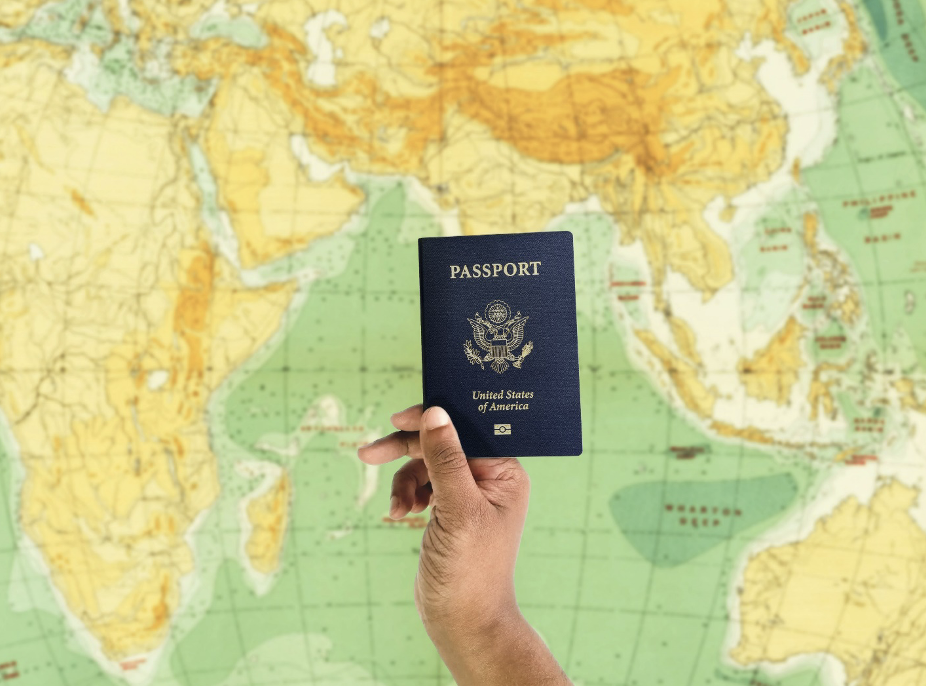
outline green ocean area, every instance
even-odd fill
[[[840,136],[821,162],[805,171],[806,180],[819,209],[826,232],[840,247],[859,276],[862,300],[873,345],[884,361],[907,370],[926,368],[926,316],[922,315],[926,300],[926,232],[919,229],[926,214],[926,150],[911,137],[901,103],[886,95],[872,68],[863,65],[844,81],[840,94],[839,106]],[[843,358],[847,352],[818,349],[814,354],[821,359]],[[911,101],[908,106],[917,108],[919,133],[925,132],[926,111]],[[833,322],[824,335],[842,335],[841,326]]]
[[[880,57],[895,80],[899,89],[916,100],[922,108],[926,109],[926,82],[923,78],[923,74],[926,69],[926,35],[923,30],[926,25],[926,11],[920,0],[862,0],[861,4],[865,9],[875,30],[870,38],[876,41],[876,54]]]
[[[744,325],[747,330],[784,320],[791,305],[791,295],[800,288],[804,277],[806,252],[802,237],[803,210],[807,201],[797,192],[793,192],[770,206],[758,220],[751,234],[733,237],[734,252],[737,256],[736,271],[737,282],[743,298]]]
[[[641,555],[658,567],[673,567],[692,560],[739,533],[747,530],[779,514],[792,504],[797,494],[797,485],[789,473],[767,477],[703,482],[657,481],[637,484],[622,489],[611,499],[611,511],[622,532]]]

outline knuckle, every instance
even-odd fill
[[[520,463],[514,463],[507,467],[498,475],[497,480],[502,482],[516,490],[529,490],[530,484],[530,477],[526,471]]]
[[[417,441],[413,440],[416,436],[412,432],[406,431],[400,431],[399,436],[402,442],[403,455],[412,456],[412,453],[417,449]]]
[[[519,510],[526,506],[529,500],[530,490],[530,478],[525,470],[519,467],[512,467],[500,473],[494,483],[501,497],[492,504],[499,510],[508,510],[512,509]]]

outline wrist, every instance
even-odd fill
[[[465,626],[448,624],[427,627],[428,632],[438,651],[459,686],[536,686],[540,684],[571,686],[570,682],[540,637],[515,605],[511,608],[507,608],[478,623]]]
[[[438,647],[445,645],[457,646],[462,644],[477,645],[489,643],[519,626],[521,622],[526,622],[514,598],[509,601],[497,602],[484,607],[477,601],[466,606],[452,610],[446,609],[421,615],[427,633]]]
[[[451,592],[446,585],[440,586],[428,582],[428,577],[419,573],[415,586],[415,604],[425,628],[434,642],[443,641],[479,640],[483,636],[494,635],[503,627],[512,625],[521,615],[516,599],[513,579],[508,578],[487,582],[483,579],[478,580],[458,579],[453,582],[455,586]]]
[[[461,614],[455,617],[445,617],[440,621],[425,623],[425,629],[444,661],[455,675],[478,673],[484,665],[493,663],[503,658],[507,644],[518,639],[530,627],[515,603],[501,608],[492,613],[475,615],[471,613]]]

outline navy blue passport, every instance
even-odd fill
[[[449,413],[468,457],[580,455],[582,447],[573,240],[570,231],[431,238],[419,238],[419,265],[424,408],[439,404]]]

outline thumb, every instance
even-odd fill
[[[420,439],[423,456],[434,493],[438,502],[449,510],[460,510],[469,501],[471,505],[474,498],[478,498],[480,494],[459,440],[458,434],[445,410],[437,406],[432,406],[424,412],[420,427]]]

